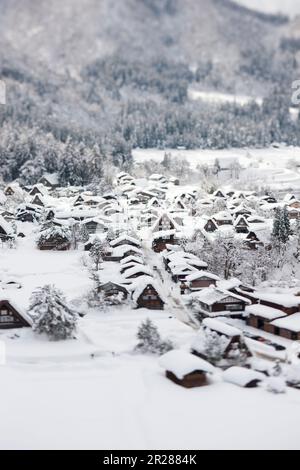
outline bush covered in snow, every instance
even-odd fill
[[[283,372],[282,367],[279,360],[277,360],[271,371],[271,376],[267,379],[266,384],[267,391],[268,391],[275,394],[281,394],[286,393],[286,382],[284,377],[283,376]]]
[[[46,334],[50,340],[58,341],[73,338],[76,331],[78,316],[76,312],[69,307],[63,293],[54,286],[47,285],[34,291],[30,300],[29,314],[33,320],[33,327],[34,331],[40,334]]]
[[[168,340],[166,341],[162,340],[157,328],[151,321],[150,319],[146,319],[140,326],[138,330],[137,337],[139,341],[138,345],[136,347],[136,351],[143,353],[157,354],[161,355],[166,353],[174,348],[172,342]]]

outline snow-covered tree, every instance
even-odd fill
[[[211,242],[210,247],[207,251],[203,250],[202,259],[208,263],[210,271],[220,275],[220,276],[225,278],[226,280],[235,275],[239,275],[239,269],[242,260],[243,246],[243,242],[230,233],[218,233],[214,241]]]
[[[279,207],[276,209],[273,224],[273,229],[272,236],[276,244],[285,245],[289,240],[291,234],[291,230],[289,217],[286,205],[283,209]]]
[[[144,353],[157,354],[163,354],[173,349],[174,347],[171,341],[164,341],[162,340],[157,328],[150,319],[146,319],[140,326],[137,334],[138,344],[136,347],[136,351]]]
[[[277,360],[271,371],[270,376],[267,380],[266,382],[267,390],[268,391],[275,394],[282,394],[286,392],[286,383],[285,378],[283,375],[283,370],[279,360]]]
[[[202,348],[204,354],[207,360],[213,364],[217,364],[219,362],[223,359],[225,350],[228,344],[228,339],[224,336],[217,333],[207,328],[204,328],[201,335],[203,343]]]
[[[93,263],[93,270],[98,271],[105,255],[107,253],[108,247],[108,243],[97,238],[94,242],[90,250],[90,257]]]
[[[34,331],[40,334],[46,334],[50,340],[58,341],[73,338],[76,331],[78,317],[77,313],[68,306],[66,299],[62,292],[52,285],[46,285],[46,286],[36,289],[33,293],[30,300],[30,305],[28,313],[32,317],[34,326]]]
[[[245,250],[242,254],[241,273],[240,277],[244,282],[248,283],[254,287],[258,285],[267,280],[271,273],[274,266],[273,254],[274,254],[272,250],[267,249],[263,246],[259,246],[256,250]]]
[[[248,350],[245,343],[243,341],[240,343],[236,343],[229,352],[226,359],[228,363],[233,366],[241,366],[241,367],[246,365],[248,361]]]
[[[46,229],[41,231],[38,237],[37,241],[37,245],[41,250],[45,245],[50,244],[57,250],[61,250],[69,248],[72,241],[72,234],[70,228],[66,226],[58,226],[51,222]]]

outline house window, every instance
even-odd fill
[[[143,300],[156,300],[156,296],[154,295],[144,295],[143,298]]]
[[[1,316],[0,317],[0,323],[11,323],[13,321],[13,317],[12,317],[9,315],[3,316],[5,315]]]
[[[225,305],[225,310],[228,311],[238,311],[242,309],[242,307],[238,304],[227,304],[229,305]]]
[[[1,308],[0,313],[1,316],[5,316],[10,314],[9,313],[8,309],[4,307],[5,308]]]

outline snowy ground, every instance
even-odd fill
[[[1,412],[0,429],[0,447],[6,449],[139,449],[299,449],[300,392],[290,389],[287,396],[277,396],[260,389],[246,390],[221,382],[216,378],[212,385],[195,390],[185,390],[166,380],[156,360],[152,358],[128,355],[117,357],[105,357],[83,362],[45,364],[41,362],[24,366],[8,366],[0,368],[1,380],[1,398],[5,406]]]
[[[214,377],[210,386],[192,390],[187,390],[177,386],[166,379],[156,357],[133,354],[137,329],[143,319],[150,317],[157,326],[163,338],[170,338],[178,348],[189,349],[196,333],[194,329],[184,323],[184,311],[170,294],[167,309],[162,312],[131,310],[128,306],[103,312],[94,312],[80,320],[78,339],[66,342],[52,343],[36,335],[29,329],[0,332],[0,341],[6,345],[6,364],[0,365],[1,399],[5,405],[0,413],[0,449],[195,449],[300,449],[298,426],[300,418],[300,391],[289,389],[286,395],[273,395],[263,389],[247,390],[223,383],[219,374]],[[84,252],[41,252],[36,249],[32,224],[20,224],[18,228],[28,236],[18,240],[17,250],[0,250],[1,276],[19,281],[23,288],[0,291],[2,298],[11,298],[26,309],[32,289],[53,282],[71,300],[86,292],[92,285],[81,259]],[[280,174],[281,182],[285,172],[274,155],[282,153],[285,163],[291,158],[300,159],[300,149],[270,150],[264,151],[265,157],[259,167],[268,174],[268,165]],[[194,164],[203,157],[212,162],[216,157],[216,152],[183,152]],[[249,161],[246,150],[219,153],[225,158],[236,156],[245,166]],[[163,158],[163,151],[135,151],[135,158]],[[157,275],[160,275],[160,263],[153,259],[155,255],[144,245],[147,266],[157,265]],[[260,161],[263,151],[254,151],[255,158]],[[294,173],[295,181],[299,177]]]

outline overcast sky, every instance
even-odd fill
[[[265,11],[272,12],[276,12],[280,11],[286,14],[292,14],[290,15],[300,14],[300,0],[236,0],[236,1],[249,7],[259,9]]]

